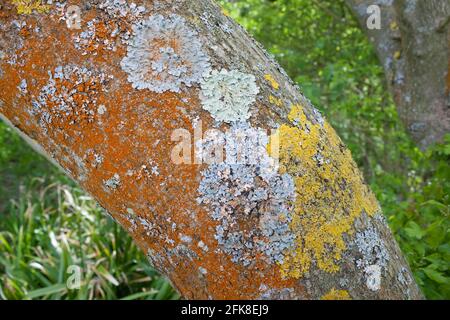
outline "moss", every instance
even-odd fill
[[[296,244],[281,266],[281,272],[284,277],[300,278],[308,272],[314,263],[320,270],[332,273],[339,271],[338,263],[347,247],[343,235],[353,233],[353,221],[364,212],[370,216],[376,213],[379,209],[376,199],[364,184],[362,177],[351,157],[350,151],[345,148],[336,134],[329,124],[325,122],[323,126],[310,122],[299,105],[294,105],[288,117],[292,125],[284,124],[278,129],[280,150],[279,149],[280,173],[289,173],[294,179],[297,193],[293,217],[290,226],[292,230],[296,235]]]

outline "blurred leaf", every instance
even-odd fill
[[[424,233],[420,227],[417,223],[413,221],[409,221],[404,229],[408,236],[419,239],[419,240],[423,237]]]
[[[437,271],[430,268],[427,268],[423,269],[424,273],[431,279],[436,282],[441,284],[445,284],[448,283],[448,279],[441,273]]]
[[[58,284],[47,287],[28,292],[26,296],[27,298],[32,299],[39,297],[52,295],[53,294],[61,292],[67,289],[67,288],[65,284]]]

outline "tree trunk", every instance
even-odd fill
[[[66,28],[72,25],[63,15],[65,9],[56,3],[30,15],[18,14],[16,5],[3,1],[1,15],[0,114],[60,166],[104,207],[117,222],[127,229],[155,267],[167,276],[185,298],[202,299],[418,299],[422,296],[370,190],[365,184],[349,152],[333,130],[272,58],[212,0],[185,1],[143,1],[145,9],[116,1],[84,1],[79,4],[83,20],[80,29]],[[201,129],[217,129],[202,136]]]
[[[424,150],[433,143],[441,142],[444,135],[450,132],[450,75],[449,71],[450,11],[450,0],[395,0],[391,1],[355,0],[345,0],[354,13],[374,46],[380,61],[385,70],[387,81],[396,104],[399,115],[412,138]],[[381,10],[381,28],[370,30],[367,26],[368,17],[367,8],[372,5],[378,5]]]

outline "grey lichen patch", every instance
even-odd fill
[[[27,83],[26,79],[22,79],[18,87],[18,89],[19,89],[21,93],[26,94],[28,92],[27,89]]]
[[[85,26],[80,33],[76,34],[73,38],[77,49],[81,50],[82,55],[97,55],[99,50],[102,49],[109,51],[117,51],[118,39],[123,44],[127,44],[131,36],[131,24],[141,20],[147,10],[144,6],[139,6],[134,3],[130,3],[122,0],[106,0],[98,5],[98,9],[106,14],[107,18],[97,17],[87,22]],[[67,18],[64,13],[61,18],[62,21]]]
[[[25,40],[21,32],[27,25],[26,21],[11,20],[13,21],[0,23],[0,48],[2,49],[0,53],[0,65],[4,63],[15,66],[19,67],[23,67],[26,60],[25,56],[28,52],[25,50],[21,50],[25,45]],[[1,65],[0,68],[1,71]]]
[[[143,6],[139,6],[133,2],[128,4],[128,1],[120,0],[104,0],[98,7],[103,10],[112,18],[120,18],[129,17],[132,19],[137,17],[141,17],[142,14],[146,12],[146,8]]]
[[[132,170],[128,170],[127,175],[129,177],[134,177],[132,178],[138,181],[139,181],[143,179],[152,179],[155,177],[160,175],[159,167],[157,163],[153,160],[149,158],[146,162],[137,169]]]
[[[293,246],[294,236],[289,228],[291,217],[292,204],[295,199],[295,189],[293,179],[287,174],[280,175],[274,163],[267,153],[266,148],[268,138],[264,131],[253,128],[246,124],[234,124],[224,137],[226,147],[227,161],[211,165],[202,172],[202,178],[198,191],[200,195],[197,201],[210,207],[211,211],[210,215],[212,219],[219,222],[215,237],[221,249],[230,255],[233,262],[249,265],[257,253],[263,253],[270,263],[283,262],[285,251]],[[216,140],[204,141],[205,145],[216,143]]]
[[[104,156],[92,149],[88,149],[85,153],[83,157],[83,162],[85,162],[91,166],[93,168],[97,168],[102,164],[104,160]]]
[[[325,122],[325,120],[323,116],[319,110],[318,110],[314,107],[312,107],[312,110],[313,116],[316,121],[319,125],[323,127]]]
[[[152,249],[148,249],[147,252],[147,257],[151,265],[157,269],[160,272],[164,274],[169,274],[169,270],[167,267],[167,260],[163,254],[159,253]]]
[[[267,287],[266,285],[262,284],[259,289],[261,293],[261,294],[258,299],[261,300],[291,300],[296,298],[294,289],[292,288],[275,289]]]
[[[381,278],[382,268],[378,265],[374,264],[376,265],[371,265],[367,267],[364,269],[366,276],[366,284],[369,290],[376,291],[380,290],[381,286]]]
[[[103,181],[103,185],[105,186],[108,191],[115,190],[120,186],[121,182],[120,176],[118,174],[114,174],[112,178]]]
[[[404,267],[403,266],[399,272],[398,272],[397,276],[397,280],[404,288],[406,294],[409,300],[411,297],[411,293],[410,286],[412,282],[413,284],[413,280],[411,276],[409,270]]]
[[[192,238],[191,237],[180,233],[179,236],[180,240],[185,243],[190,243],[192,242]]]
[[[389,253],[384,244],[376,228],[372,224],[364,230],[356,234],[355,243],[362,257],[355,262],[358,268],[363,270],[365,275],[367,288],[373,291],[378,291],[381,286],[382,271],[386,270],[390,257]]]
[[[130,40],[127,50],[127,56],[121,61],[121,67],[128,75],[128,80],[135,89],[147,89],[159,93],[168,91],[179,92],[183,84],[188,87],[200,82],[204,73],[208,72],[210,68],[209,58],[203,50],[198,34],[188,26],[184,18],[174,14],[167,17],[158,14],[150,17],[133,26],[133,36]]]
[[[50,126],[59,126],[67,123],[71,125],[78,124],[82,122],[93,123],[96,115],[98,95],[100,91],[104,91],[108,81],[113,76],[107,76],[103,73],[83,67],[75,65],[69,65],[65,66],[57,66],[53,72],[48,71],[49,77],[47,84],[43,86],[38,96],[32,100],[32,104],[28,112],[33,116],[39,117],[38,123],[46,130]],[[68,80],[71,84],[71,86],[64,85]]]
[[[413,281],[411,278],[409,271],[404,267],[402,267],[400,271],[399,271],[397,275],[397,279],[402,285],[407,286]]]
[[[5,52],[1,50],[0,51],[0,78],[2,78],[4,74],[4,72],[1,65],[2,65],[2,61],[6,56]]]
[[[208,252],[209,250],[208,246],[202,241],[199,241],[197,245],[199,245],[197,246],[203,250],[203,251]]]
[[[138,216],[137,215],[137,220],[139,225],[145,230],[145,234],[150,237],[154,237],[158,234],[156,225],[148,220],[148,219]]]
[[[130,225],[128,228],[129,232],[134,233],[138,230],[140,235],[148,238],[159,239],[163,239],[162,235],[163,233],[160,226],[153,222],[149,218],[141,216],[137,213],[131,208],[127,208],[125,213],[123,213],[123,217],[128,221]],[[113,185],[118,181],[120,187],[120,180],[121,179],[117,180],[116,174],[111,181]],[[172,242],[166,235],[165,239],[167,243]]]
[[[237,70],[228,71],[223,69],[220,71],[214,70],[201,82],[201,100],[203,109],[210,112],[215,120],[230,123],[236,121],[244,121],[250,118],[249,108],[255,102],[256,96],[259,92],[255,77],[250,74],[243,73]]]
[[[386,268],[390,257],[388,252],[377,230],[373,226],[369,226],[369,227],[362,231],[357,233],[355,241],[357,247],[362,256],[362,258],[356,261],[358,268],[364,268],[371,265],[378,265],[383,268]]]
[[[97,113],[100,115],[106,114],[104,113],[107,111],[107,107],[106,109],[105,105],[101,104],[103,105],[99,105],[97,109]]]

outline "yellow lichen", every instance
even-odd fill
[[[379,209],[376,199],[364,184],[363,179],[348,149],[344,148],[338,136],[327,122],[323,126],[315,124],[308,120],[301,106],[294,104],[288,118],[292,125],[282,124],[278,130],[280,171],[289,173],[294,179],[297,194],[292,221],[289,226],[296,236],[296,247],[288,253],[281,265],[281,272],[283,277],[301,278],[310,268],[313,263],[320,269],[327,272],[335,272],[339,271],[338,261],[346,248],[344,234],[352,234],[353,221],[364,211],[370,216],[376,213]],[[272,148],[269,143],[268,149],[270,153]]]
[[[270,103],[275,105],[279,107],[283,105],[283,103],[282,99],[277,98],[271,95],[269,97],[269,101]]]
[[[398,30],[398,26],[397,22],[393,21],[392,23],[391,21],[390,28],[390,29],[394,31],[397,30]]]
[[[322,296],[321,300],[351,300],[351,298],[347,290],[337,290],[334,288],[332,288],[328,293]]]
[[[280,86],[279,87],[279,83],[274,79],[272,75],[268,74],[267,73],[264,77],[271,85],[275,90],[278,90]]]
[[[16,5],[18,14],[30,14],[34,12],[32,11],[35,11],[39,13],[47,13],[51,7],[48,5],[43,4],[41,0],[12,0],[12,3]]]
[[[223,8],[222,9],[223,16],[224,15],[228,17],[230,16],[230,13],[227,9]]]

